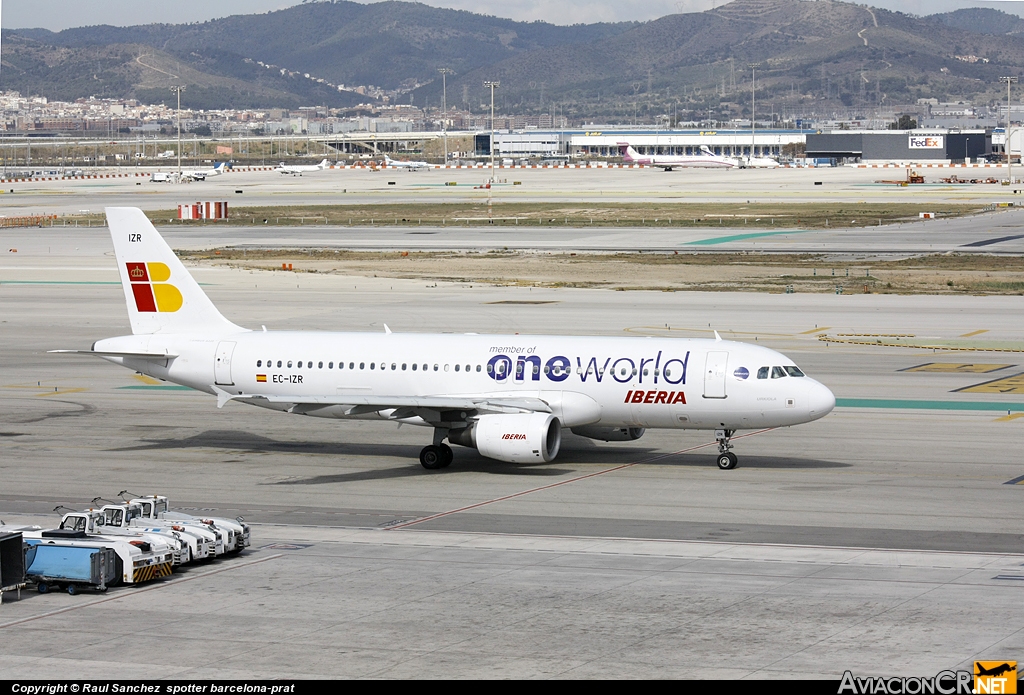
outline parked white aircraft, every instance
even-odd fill
[[[151,176],[150,182],[178,183],[192,181],[203,181],[208,177],[217,176],[223,173],[231,166],[221,162],[216,165],[212,168],[207,170],[185,170],[180,173],[176,172],[154,172]]]
[[[640,155],[629,143],[619,142],[618,146],[624,162],[663,168],[666,172],[676,168],[734,168],[738,166],[737,159],[716,155],[706,146],[701,146],[702,155]]]
[[[819,419],[835,408],[833,392],[801,371],[787,356],[760,346],[714,339],[424,334],[355,333],[248,330],[225,320],[141,211],[134,208],[106,208],[133,335],[98,340],[90,350],[56,350],[97,356],[126,368],[217,396],[218,408],[232,400],[296,415],[383,420],[433,428],[433,441],[420,452],[420,463],[430,470],[450,465],[453,451],[443,441],[478,449],[483,456],[510,462],[547,462],[558,455],[563,427],[578,435],[606,441],[636,440],[649,428],[714,430],[719,444],[718,467],[731,470],[738,463],[729,440],[737,430],[791,426]]]
[[[780,163],[775,159],[768,157],[739,157],[738,160],[740,168],[776,168],[780,167]]]
[[[210,169],[204,170],[186,170],[182,172],[182,178],[195,181],[202,181],[209,177],[218,176],[225,172],[230,166],[223,162],[220,162]]]
[[[423,161],[393,160],[385,153],[385,165],[390,167],[402,169],[414,170],[434,168],[431,164]]]
[[[325,157],[319,164],[313,165],[288,165],[282,162],[276,170],[283,174],[299,175],[300,176],[304,173],[319,171],[326,169],[329,165],[329,161]]]

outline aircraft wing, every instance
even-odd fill
[[[165,352],[161,353],[153,352],[136,352],[114,351],[78,350],[61,349],[63,350],[49,350],[48,353],[63,354],[72,354],[89,355],[103,357],[116,357],[151,360],[166,360],[176,358],[177,354]]]
[[[442,396],[380,396],[358,395],[284,396],[257,394],[231,394],[218,387],[212,386],[218,397],[218,407],[223,407],[230,399],[251,402],[263,401],[268,403],[289,404],[292,412],[306,412],[332,406],[348,406],[347,414],[369,413],[392,409],[409,411],[404,417],[409,417],[417,411],[447,411],[451,410],[485,412],[551,412],[550,406],[541,399],[528,397]]]

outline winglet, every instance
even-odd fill
[[[716,342],[720,342],[723,340],[722,339],[716,329],[714,332]]]
[[[392,330],[390,329],[386,323],[383,324],[385,331],[385,333],[388,335],[392,334]]]

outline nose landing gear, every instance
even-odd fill
[[[719,451],[716,461],[718,466],[721,470],[730,470],[735,468],[738,463],[738,456],[730,450],[734,447],[730,444],[730,439],[736,430],[728,430],[722,429],[714,431],[718,443]]]

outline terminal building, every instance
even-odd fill
[[[975,162],[993,152],[992,130],[917,129],[911,130],[877,131],[834,131],[826,133],[811,133],[806,136],[806,157],[820,159],[831,158],[843,163],[892,164],[933,164]]]
[[[547,157],[619,157],[619,143],[627,143],[641,154],[695,155],[701,153],[701,147],[707,147],[718,156],[750,156],[752,148],[754,156],[779,157],[786,145],[803,144],[808,131],[767,129],[763,130],[673,130],[655,129],[608,129],[604,130],[564,129],[553,130],[495,131],[494,136],[495,156],[516,158]],[[490,132],[477,133],[475,144],[478,155],[490,155]]]

